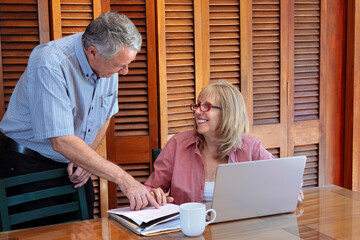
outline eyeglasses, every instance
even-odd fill
[[[190,104],[190,107],[191,111],[196,111],[199,107],[202,112],[207,112],[211,110],[211,108],[214,108],[221,109],[221,107],[210,105],[212,104],[203,103],[205,104]]]

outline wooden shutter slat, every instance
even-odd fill
[[[4,35],[9,34],[23,35],[26,34],[32,34],[36,35],[40,33],[39,32],[38,28],[24,28],[26,27],[12,28],[13,27],[9,28],[1,27],[0,30],[0,34]]]
[[[91,19],[87,20],[75,20],[74,18],[71,20],[62,20],[62,24],[63,28],[75,26],[76,27],[82,27],[86,28],[87,25],[88,27],[89,23],[90,25]]]
[[[296,71],[295,69],[295,73],[308,72],[319,72],[319,67],[315,66],[307,65],[309,66],[297,66]]]
[[[317,112],[318,112],[317,109],[319,105],[319,103],[317,102],[312,102],[308,103],[299,103],[295,109],[295,111],[302,111],[312,109]]]
[[[92,0],[76,0],[76,4],[81,4],[88,5],[92,4]],[[74,4],[74,0],[61,0],[61,4],[68,4],[72,5]]]
[[[186,80],[193,79],[195,78],[194,73],[188,73],[184,72],[186,73],[179,73],[173,74],[171,73],[167,74],[168,81],[175,80],[182,80],[182,79]]]
[[[306,17],[311,16],[316,17],[320,16],[320,15],[319,11],[303,11],[295,10],[295,15],[298,17]],[[296,6],[299,4],[294,5]]]
[[[5,12],[7,13],[2,13],[2,19],[10,20],[11,19],[37,19],[37,14],[34,12]],[[0,8],[1,10],[1,5]],[[1,27],[1,22],[0,25]]]
[[[276,81],[254,81],[253,85],[257,87],[255,88],[267,87],[271,87],[278,86],[278,82]]]
[[[269,68],[278,68],[280,67],[279,63],[275,62],[262,62],[260,63],[254,63],[253,66],[254,69]]]
[[[182,99],[179,101],[173,101],[169,102],[168,107],[169,105],[169,113],[174,113],[175,110],[174,110],[176,107],[178,110],[187,107],[185,108],[189,108],[189,104],[195,103],[194,102],[194,100],[190,98],[186,99]],[[175,108],[173,109],[171,108]]]
[[[315,103],[319,102],[319,99],[316,97],[309,97],[305,98],[298,98],[295,100],[294,101],[295,104],[310,103]]]
[[[211,65],[215,66],[219,65],[232,64],[236,64],[236,65],[240,64],[240,59],[237,57],[233,57],[235,58],[227,58],[223,59],[225,58],[212,59],[210,62]]]
[[[229,26],[236,26],[240,24],[239,21],[239,19],[210,19],[210,26],[224,26],[222,25]]]
[[[144,109],[126,109],[126,111],[119,112],[118,115],[120,117],[125,116],[127,117],[136,115],[134,116],[144,116],[148,115],[148,111]],[[121,121],[122,120],[117,120],[116,123],[120,123]]]
[[[261,100],[267,100],[265,101],[271,100],[275,100],[280,99],[280,98],[279,94],[276,94],[276,91],[275,93],[271,93],[261,94],[262,95],[258,94],[254,94],[254,106],[260,105],[262,104],[266,104],[267,106],[268,102],[266,103],[262,103]],[[273,106],[276,107],[278,106]]]
[[[305,85],[296,85],[295,87],[295,91],[311,91],[309,90],[315,91],[319,90],[319,86],[317,85],[313,85],[307,84]]]
[[[240,74],[238,71],[234,72],[228,72],[230,71],[224,72],[219,73],[214,71],[210,73],[210,78],[214,81],[216,81],[216,79],[225,80],[226,80],[232,83],[237,86],[238,86],[239,82]],[[237,80],[234,83],[234,81],[236,78]]]
[[[253,81],[254,83],[258,81],[271,81],[278,80],[281,78],[277,75],[273,75],[267,74],[269,75],[253,75]],[[277,84],[279,85],[278,82]]]
[[[304,85],[310,85],[314,84],[318,85],[319,83],[319,79],[313,78],[315,79],[306,79],[302,80],[300,79],[294,84],[295,86]]]
[[[272,111],[277,112],[279,111],[279,107],[275,106],[258,106],[255,112],[254,110],[254,113],[259,113],[270,112]]]
[[[135,117],[125,117],[116,119],[117,122],[122,123],[138,122],[144,122],[148,121],[148,117],[146,116],[139,116]]]
[[[178,94],[168,94],[168,97],[169,101],[179,100],[186,99],[191,99],[193,97],[193,93],[190,92],[189,94],[189,92],[185,93],[178,92]]]
[[[193,86],[178,86],[176,87],[169,87],[168,90],[168,94],[178,93],[182,94],[180,93],[185,93],[189,92],[191,93],[195,91],[195,90]]]
[[[77,12],[77,13],[74,17],[74,14],[67,12],[63,12],[62,17],[62,19],[67,19],[71,20],[76,19],[89,19],[91,21],[93,16],[92,15],[92,14],[87,12],[81,13],[83,12]]]
[[[172,11],[174,12],[169,11],[165,11],[165,17],[168,18],[182,18],[184,19],[189,18],[193,18],[193,16],[191,12],[187,12],[183,11],[184,12],[176,11],[178,12]],[[166,6],[168,6],[167,4]]]
[[[173,107],[172,108],[170,112],[169,110],[169,115],[176,113],[182,113],[189,112],[190,107],[189,106],[188,104],[187,106]],[[190,102],[189,104],[191,104]]]
[[[81,13],[85,12],[86,13],[90,13],[92,12],[92,8],[91,5],[83,5],[74,4],[70,5],[61,5],[61,9],[62,13]],[[74,14],[74,17],[76,17],[76,14]]]

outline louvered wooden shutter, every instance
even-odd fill
[[[231,82],[240,89],[240,40],[240,0],[235,1],[213,0],[209,0],[210,38],[210,83],[220,80],[225,80]]]
[[[251,49],[250,53],[241,61],[251,61],[251,64],[247,64],[248,68],[242,68],[246,73],[241,74],[249,77],[247,84],[248,86],[244,95],[247,99],[251,129],[250,134],[255,137],[261,140],[265,148],[278,150],[277,156],[281,157],[288,156],[287,135],[288,127],[287,122],[288,100],[287,102],[286,81],[292,80],[286,78],[289,68],[285,67],[290,63],[287,55],[290,49],[280,49],[288,46],[284,44],[290,40],[286,37],[290,30],[286,26],[288,15],[284,14],[288,9],[277,0],[253,0],[250,4],[244,5],[242,12],[251,13],[245,20],[250,21],[250,26],[245,22],[240,25],[247,29],[246,33],[252,33],[252,38],[246,43],[250,46],[242,46],[242,49]]]
[[[147,46],[146,23],[146,12],[145,5],[143,0],[133,1],[117,1],[113,0],[111,3],[111,10],[121,12],[131,19],[137,27],[143,38],[141,51],[137,55],[136,60],[129,65],[129,72],[126,76],[119,75],[119,98],[119,111],[115,117],[115,137],[136,136],[149,136],[148,84],[147,79]]]
[[[318,144],[308,144],[310,145],[295,146],[294,151],[294,156],[306,156],[307,158],[306,164],[304,172],[303,183],[303,187],[306,188],[318,186],[318,176],[319,170],[318,172],[319,152],[319,148]]]
[[[115,115],[107,134],[107,146],[108,158],[112,161],[118,164],[137,180],[143,183],[149,175],[152,167],[151,149],[158,148],[157,101],[157,78],[156,80],[157,69],[155,31],[155,1],[135,0],[131,1],[117,0],[111,0],[109,7],[111,11],[115,11],[123,13],[133,21],[143,38],[141,51],[138,54],[134,62],[129,65],[129,73],[125,76],[119,76],[119,112]],[[112,183],[109,185],[110,197],[110,208],[123,206],[128,204],[128,200],[116,185]]]
[[[319,122],[320,116],[320,31],[320,0],[306,1],[307,2],[297,0],[294,4],[294,69],[293,94],[294,98],[293,103],[293,114],[292,125],[294,126],[295,132],[316,132],[316,135],[310,134],[305,135],[301,134],[302,139],[296,139],[297,133],[293,134],[294,151],[294,155],[303,155],[307,156],[307,162],[304,174],[304,187],[313,187],[319,185],[319,144],[321,144],[319,124],[323,124],[324,120]],[[326,103],[322,103],[324,107]]]
[[[41,0],[2,0],[0,7],[0,51],[1,55],[0,64],[0,98],[1,106],[0,113],[0,117],[1,119],[8,105],[9,100],[17,82],[26,68],[27,62],[31,52],[36,46],[49,40],[49,23],[47,11],[47,3]],[[39,8],[39,4],[44,4],[43,8]]]
[[[295,1],[295,22],[294,43],[295,47],[294,66],[294,120],[298,121],[319,119],[319,95],[320,73],[320,1]]]
[[[167,142],[168,137],[182,131],[193,128],[193,116],[189,109],[189,104],[194,103],[196,94],[195,81],[196,74],[195,69],[195,43],[194,20],[194,6],[192,1],[174,1],[167,0],[158,2],[158,11],[160,22],[158,35],[159,41],[159,64],[160,70],[159,74],[160,90],[161,135],[161,146]]]
[[[325,53],[319,49],[331,50],[330,39],[320,33],[326,33],[326,26],[332,22],[326,16],[341,15],[334,9],[322,5],[329,5],[326,1],[316,0],[303,1],[299,0],[282,1],[278,0],[263,0],[241,1],[232,0],[172,1],[158,1],[159,16],[159,70],[161,113],[161,146],[164,146],[169,136],[178,131],[170,132],[173,119],[181,121],[176,112],[170,116],[171,105],[169,76],[182,73],[184,77],[189,70],[195,71],[195,96],[208,82],[207,77],[212,82],[222,79],[232,82],[239,87],[245,99],[249,113],[251,129],[250,134],[262,141],[264,146],[277,157],[282,157],[302,154],[308,156],[309,161],[306,167],[306,186],[316,186],[324,182],[321,174],[328,171],[323,165],[326,154],[339,151],[341,140],[328,140],[325,130],[337,122],[325,118],[326,109],[330,109],[330,116],[336,116],[325,103],[330,98],[326,96],[327,76],[332,76],[330,72],[337,73],[339,77],[341,71],[330,67]],[[185,23],[194,29],[194,37],[193,46],[195,61],[192,69],[183,70],[178,64],[176,69],[170,65],[173,52],[170,52],[170,35],[177,32],[166,30],[177,26],[177,31]],[[202,58],[209,58],[208,62],[204,59],[199,66],[198,49],[202,50]],[[334,36],[342,30],[332,26]],[[320,13],[332,11],[323,18]],[[336,160],[328,160],[333,162],[330,168],[335,167]],[[205,79],[198,85],[200,75]],[[199,28],[203,35],[196,35]],[[182,32],[177,34],[178,38],[182,37]],[[192,18],[192,22],[186,22],[188,18]],[[342,90],[336,90],[337,94]],[[336,99],[342,99],[336,95]],[[333,147],[328,146],[329,142]]]
[[[320,10],[320,5],[318,1],[295,1],[281,2],[277,0],[252,0],[253,62],[253,127],[256,137],[263,140],[266,147],[278,147],[280,151],[280,157],[296,155],[304,155],[308,157],[304,178],[304,187],[317,186],[319,157],[320,130],[319,126],[324,122],[319,122],[319,88],[320,80],[319,76]]]
[[[272,1],[254,0],[253,3],[253,55],[253,124],[256,125],[280,123],[280,1]]]

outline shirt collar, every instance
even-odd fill
[[[89,64],[82,46],[82,40],[81,40],[83,33],[79,33],[75,42],[75,50],[78,61],[81,68],[84,74],[84,77],[88,80],[90,81],[90,79],[96,80],[97,79],[97,75],[94,73]]]
[[[194,133],[189,139],[187,144],[185,144],[184,149],[185,149],[193,145],[197,146],[196,147],[196,149],[198,149],[199,139],[195,137],[195,130]],[[235,163],[235,153],[232,149],[227,155],[229,159],[229,163]],[[241,149],[241,146],[238,146],[236,150],[237,151]]]
[[[195,131],[194,129],[193,133],[190,138],[189,138],[187,143],[185,144],[184,149],[185,149],[195,144],[196,144],[196,148],[198,146],[199,142],[199,141],[195,136]]]

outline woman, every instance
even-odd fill
[[[195,130],[191,130],[180,133],[172,137],[168,142],[156,160],[154,166],[155,170],[150,176],[145,185],[155,197],[158,203],[166,204],[166,202],[173,202],[177,204],[188,202],[203,202],[212,200],[216,169],[217,165],[222,164],[268,159],[275,158],[266,149],[262,147],[260,141],[247,135],[249,131],[249,124],[244,101],[240,91],[231,84],[225,81],[221,81],[208,85],[201,91],[198,97],[198,104],[190,104],[190,109],[194,112]],[[170,197],[166,198],[165,193],[170,190]]]

